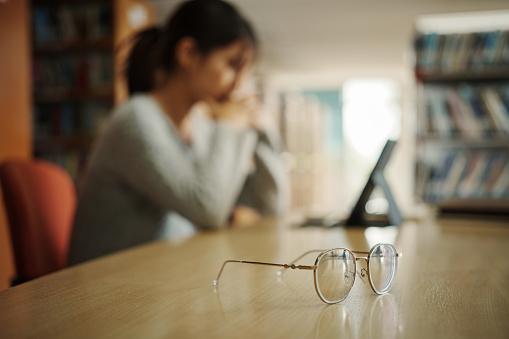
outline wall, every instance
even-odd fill
[[[31,151],[30,111],[31,107],[30,80],[29,39],[29,0],[11,0],[6,2],[0,1],[0,67],[1,71],[0,82],[0,163],[6,159],[16,157],[26,158],[30,157]],[[10,281],[14,274],[14,267],[6,216],[3,206],[3,200],[0,195],[0,291],[10,286]]]

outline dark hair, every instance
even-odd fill
[[[160,69],[168,73],[172,72],[176,68],[175,50],[177,44],[183,37],[190,37],[194,39],[200,52],[205,55],[216,49],[226,46],[240,39],[246,39],[256,48],[257,40],[253,31],[249,24],[232,5],[221,0],[193,0],[184,2],[180,5],[162,28],[156,27],[150,28],[139,33],[134,38],[135,42],[127,58],[126,71],[129,94],[137,92],[147,92],[153,89],[155,70]]]

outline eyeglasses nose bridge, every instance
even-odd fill
[[[365,263],[368,264],[368,259],[369,261],[368,257],[356,257],[356,259],[355,257],[356,261],[362,259],[363,259],[367,262]]]
[[[357,274],[364,284],[366,284],[366,282],[364,278],[368,271],[364,268],[361,268],[361,271],[357,271]],[[355,257],[356,261],[363,259],[366,261],[366,266],[368,266],[369,259],[367,258],[369,257]]]

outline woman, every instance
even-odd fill
[[[261,214],[281,212],[284,208],[285,177],[274,144],[267,135],[256,127],[256,117],[248,107],[248,99],[234,99],[235,90],[249,69],[256,52],[256,40],[250,26],[231,5],[219,0],[195,0],[183,3],[163,28],[152,28],[137,35],[135,44],[129,55],[126,72],[131,97],[126,103],[116,109],[91,158],[89,172],[78,204],[70,245],[69,263],[74,264],[149,241],[185,233],[192,233],[194,229],[217,229],[225,226],[236,210],[236,206],[243,205]],[[190,114],[194,105],[202,101],[209,102],[211,119],[192,119]]]

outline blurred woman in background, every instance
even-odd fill
[[[257,42],[250,25],[230,4],[220,0],[192,0],[181,4],[162,28],[154,27],[139,33],[127,60],[126,74],[130,96],[129,100],[115,110],[91,157],[89,171],[79,200],[71,239],[69,263],[74,264],[156,239],[192,234],[197,229],[215,230],[246,217],[252,222],[259,215],[281,213],[285,208],[287,191],[285,173],[279,160],[279,143],[259,126],[257,112],[253,109],[251,98],[239,96],[237,91],[256,58]],[[200,101],[208,104],[209,118],[192,114],[193,109]]]

